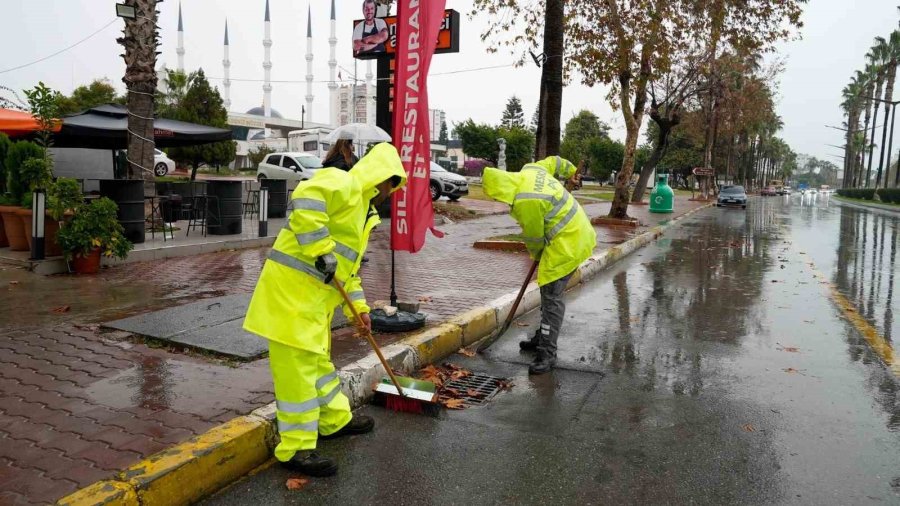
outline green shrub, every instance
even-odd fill
[[[7,190],[11,195],[13,202],[21,202],[23,194],[29,191],[29,181],[25,179],[22,174],[22,166],[29,158],[45,158],[45,151],[35,143],[27,141],[14,142],[9,148],[5,160]]]
[[[117,221],[117,204],[108,198],[103,197],[93,201],[88,205],[80,205],[72,219],[60,229],[57,239],[69,260],[76,254],[88,254],[95,248],[99,248],[104,256],[124,259],[133,246],[124,236],[123,226]]]
[[[5,162],[8,151],[12,143],[7,135],[3,133],[0,133],[0,196],[6,191],[7,174]]]
[[[58,221],[62,220],[67,210],[73,212],[78,206],[82,205],[84,198],[81,191],[81,188],[77,180],[72,178],[59,178],[48,187],[47,198],[47,210],[52,217]]]
[[[838,195],[850,198],[862,199],[867,200],[873,200],[875,195],[875,189],[860,188],[856,189],[840,189],[837,191]]]
[[[900,188],[894,188],[890,189],[886,188],[882,188],[877,191],[878,195],[882,202],[894,204],[900,204]]]

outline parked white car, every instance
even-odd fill
[[[310,179],[318,169],[322,168],[321,160],[313,154],[302,152],[283,152],[269,154],[259,165],[257,171],[257,179],[282,179],[287,180],[287,186],[289,190],[294,188],[301,181]]]
[[[174,172],[175,168],[175,162],[168,157],[165,153],[158,149],[155,149],[154,154],[154,174],[159,177],[165,176],[170,172]]]

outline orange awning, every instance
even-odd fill
[[[30,113],[26,112],[0,108],[0,132],[4,133],[13,138],[31,135],[36,131],[40,129],[39,123]],[[61,127],[61,122],[56,122],[53,132],[58,132]]]

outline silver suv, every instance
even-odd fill
[[[301,181],[310,179],[318,169],[322,168],[321,160],[314,155],[302,152],[283,152],[269,154],[259,165],[257,171],[257,179],[282,179],[287,180],[287,186],[289,190],[294,188]]]

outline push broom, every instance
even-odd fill
[[[437,401],[437,388],[434,383],[417,379],[395,375],[392,369],[386,361],[370,330],[364,323],[341,283],[335,277],[332,282],[342,296],[344,301],[351,310],[359,331],[372,347],[389,378],[384,378],[376,385],[374,402],[394,411],[434,415],[440,412],[441,405]]]

